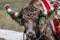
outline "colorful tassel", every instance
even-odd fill
[[[19,17],[20,15],[20,13],[18,12],[14,12],[12,9],[8,8],[7,7],[7,12],[14,17]]]
[[[52,14],[52,13],[56,7],[54,5],[51,9],[46,12],[41,11],[43,12],[42,13],[41,12],[42,16],[46,16]]]

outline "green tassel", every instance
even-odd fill
[[[20,16],[20,12],[19,11],[17,16],[19,17]]]
[[[42,16],[45,16],[44,13],[45,12],[42,12]]]
[[[39,25],[42,25],[44,23],[42,19],[39,19]]]
[[[54,10],[50,10],[50,13],[54,12],[52,11]]]
[[[12,10],[8,13],[11,15],[12,15],[13,11]]]

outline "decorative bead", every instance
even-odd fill
[[[59,6],[56,4],[54,4],[54,7],[57,8]]]
[[[10,12],[11,10],[12,9],[8,8],[7,11]]]
[[[50,11],[49,10],[47,11],[48,15],[50,15]]]
[[[13,18],[15,16],[15,12],[13,12],[12,14]]]
[[[16,13],[15,11],[15,17],[19,16],[18,15],[17,11]]]
[[[7,9],[11,7],[7,6],[5,8]]]
[[[20,13],[19,12],[15,12],[15,17],[21,16],[20,15]]]
[[[50,10],[50,13],[54,12],[52,11],[54,10]]]
[[[47,12],[44,12],[45,16],[47,16]]]
[[[52,7],[51,10],[54,10],[54,7]]]
[[[57,8],[58,7],[57,4],[53,4],[55,5],[52,7]]]
[[[18,12],[18,17],[21,16],[20,12]]]
[[[42,16],[44,16],[44,14],[46,13],[42,12]]]
[[[11,16],[13,12],[10,8],[6,10],[8,11]]]
[[[10,13],[11,16],[13,12],[13,11],[8,12]]]

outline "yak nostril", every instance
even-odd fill
[[[30,32],[29,31],[28,36],[33,37],[34,35],[34,33]]]
[[[34,34],[31,32],[29,32],[29,34]]]

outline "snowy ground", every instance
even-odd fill
[[[19,32],[8,30],[0,29],[0,38],[3,38],[7,40],[23,40],[23,32]],[[25,37],[26,39],[26,36]]]

